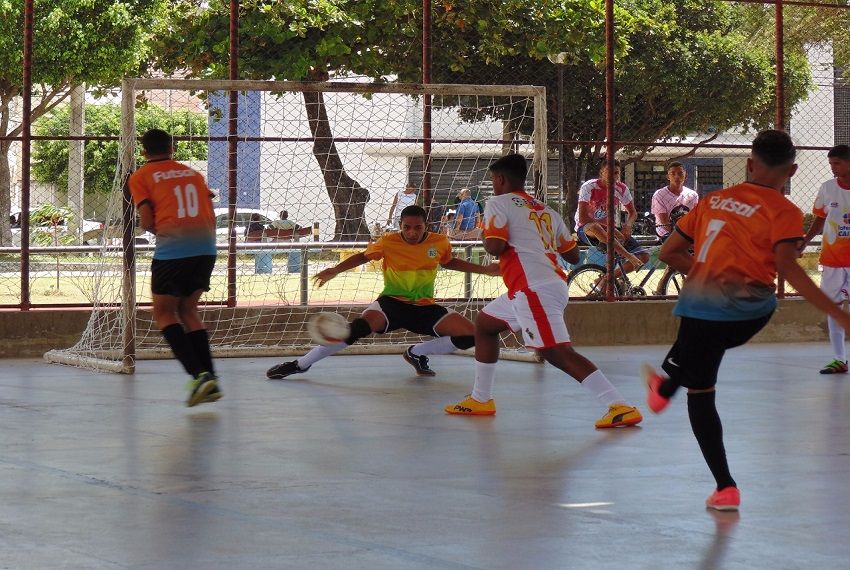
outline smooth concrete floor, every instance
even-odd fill
[[[473,359],[455,356],[433,357],[434,379],[418,379],[400,356],[334,356],[291,380],[265,381],[263,372],[280,358],[219,360],[225,399],[189,410],[182,405],[183,379],[175,361],[143,361],[134,377],[94,373],[30,360],[0,360],[0,568],[254,569],[259,568],[493,568],[518,569],[793,568],[850,568],[850,376],[820,377],[816,370],[830,358],[825,344],[761,344],[730,351],[721,370],[718,399],[732,471],[743,493],[741,514],[710,514],[702,504],[714,485],[690,431],[683,393],[662,416],[648,416],[640,427],[597,432],[592,425],[603,409],[582,387],[550,366],[501,361],[496,383],[497,416],[490,418],[448,417],[441,408],[470,391]],[[667,347],[581,348],[631,400],[645,409],[638,370],[641,360],[659,362]]]

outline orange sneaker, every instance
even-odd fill
[[[495,403],[493,399],[483,403],[473,399],[471,395],[467,395],[463,400],[455,404],[449,404],[444,408],[445,412],[450,414],[471,415],[495,415],[496,411]]]
[[[715,490],[705,503],[707,508],[723,511],[735,511],[739,510],[740,502],[740,491],[735,487],[727,487],[721,490]]]
[[[644,363],[641,369],[641,374],[647,386],[647,404],[651,411],[657,414],[664,410],[670,402],[669,398],[662,397],[659,393],[659,387],[663,381],[663,377],[661,377],[651,365]]]

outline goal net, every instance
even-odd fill
[[[137,359],[165,357],[171,354],[151,318],[150,267],[156,237],[139,230],[125,182],[141,156],[137,138],[150,127],[162,128],[175,136],[175,158],[204,173],[215,196],[218,257],[209,292],[202,297],[202,316],[208,326],[214,357],[301,354],[311,346],[305,324],[312,312],[335,311],[352,320],[379,295],[384,283],[379,261],[339,274],[322,288],[314,286],[313,275],[364,249],[369,241],[396,229],[397,215],[410,198],[403,193],[406,185],[414,187],[417,202],[429,211],[429,230],[451,233],[456,256],[483,264],[489,262],[474,229],[456,220],[461,190],[467,189],[472,200],[480,206],[493,193],[486,168],[506,152],[520,152],[530,160],[529,190],[543,197],[547,191],[545,89],[526,86],[415,85],[338,82],[317,83],[149,79],[129,79],[123,83],[121,153],[96,268],[70,277],[89,297],[94,311],[77,345],[45,354],[48,361],[132,373]],[[436,301],[471,318],[485,302],[504,292],[500,278],[440,270],[436,282]],[[399,352],[421,338],[402,332],[365,338],[344,352]],[[202,113],[207,128],[187,133],[167,121],[171,113]],[[138,124],[134,118],[139,105],[160,107],[163,124]],[[516,339],[507,338],[507,346],[518,346]]]

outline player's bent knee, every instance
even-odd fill
[[[461,350],[469,349],[473,347],[475,343],[474,336],[470,335],[466,335],[464,336],[454,336],[450,337],[453,345],[457,348]]]
[[[364,318],[355,318],[350,324],[350,335],[345,341],[346,344],[350,345],[354,344],[358,340],[371,334],[372,330],[370,324]]]

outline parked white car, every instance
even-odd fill
[[[83,242],[87,244],[93,244],[98,243],[103,231],[104,224],[95,220],[89,220],[83,219],[81,223],[81,228],[83,235]],[[54,228],[49,222],[45,221],[40,223],[30,225],[30,243],[33,244],[44,240],[37,239],[40,233],[46,237],[44,241],[48,241],[53,238]],[[20,247],[21,243],[21,210],[18,208],[13,208],[10,213],[10,217],[12,237],[12,245]],[[56,229],[59,238],[63,239],[69,235],[67,227],[67,217],[59,220]],[[38,207],[32,207],[29,212],[35,211]]]
[[[278,213],[268,210],[245,208],[237,208],[235,216],[235,232],[237,241],[241,242],[245,240],[245,231],[248,226],[253,214],[258,214],[260,223],[267,227],[275,220],[278,219]],[[226,243],[228,240],[227,232],[228,226],[228,208],[214,208],[216,219],[216,241],[220,243]]]

